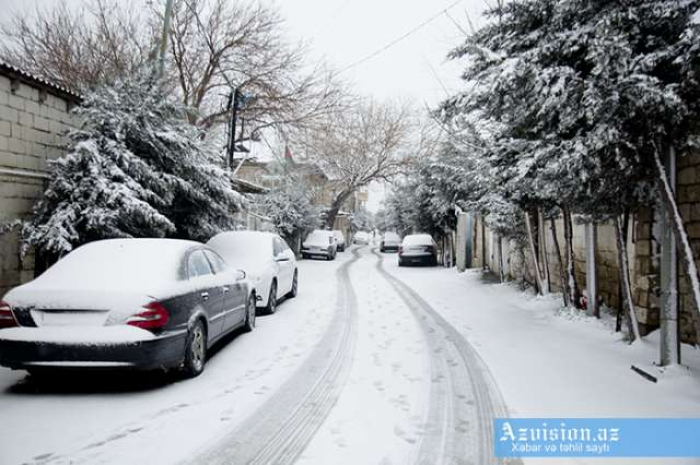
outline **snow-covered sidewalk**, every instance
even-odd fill
[[[393,261],[387,260],[385,266],[387,270],[414,289],[475,346],[495,377],[513,417],[630,417],[635,418],[658,417],[700,417],[700,352],[691,346],[683,346],[683,366],[662,371],[652,364],[659,358],[658,331],[631,346],[627,344],[620,333],[615,333],[610,321],[593,319],[560,311],[560,300],[556,297],[537,297],[517,289],[513,285],[488,283],[479,272],[471,271],[460,274],[453,269],[399,268]],[[633,364],[643,368],[659,378],[659,383],[649,382],[631,370]],[[659,460],[615,459],[612,463],[670,463],[668,459]],[[700,463],[697,459],[677,460],[671,463]],[[536,463],[541,461],[528,459],[525,463]],[[543,458],[542,463],[553,463]],[[586,463],[585,459],[575,463]]]

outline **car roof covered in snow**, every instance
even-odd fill
[[[403,245],[432,245],[433,241],[432,237],[428,234],[415,234],[406,236],[403,240]]]
[[[181,267],[184,256],[187,251],[204,245],[197,242],[172,239],[111,239],[92,242],[76,249],[61,259],[30,284],[36,287],[58,289],[111,289],[128,291],[159,287],[179,280],[184,276]]]
[[[224,258],[229,265],[241,265],[246,264],[251,260],[267,258],[271,258],[273,254],[272,239],[278,235],[269,232],[251,231],[228,231],[217,234],[207,242],[207,246],[215,251]]]

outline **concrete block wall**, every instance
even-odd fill
[[[47,174],[47,161],[64,155],[65,132],[77,124],[69,112],[72,101],[53,93],[50,86],[32,85],[27,82],[0,75],[0,224],[14,220],[26,218],[31,212],[34,205],[42,196],[46,186]],[[11,288],[34,278],[34,257],[31,251],[20,261],[20,254],[18,232],[15,230],[0,236],[0,297]]]

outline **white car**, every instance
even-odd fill
[[[369,233],[364,231],[358,231],[355,235],[353,241],[355,244],[362,245],[366,245],[370,243],[373,236]]]
[[[394,251],[398,251],[401,243],[401,238],[397,233],[393,232],[385,232],[382,238],[380,245],[380,252]]]
[[[333,230],[332,232],[336,240],[337,244],[337,250],[341,252],[344,252],[346,248],[346,240],[344,235],[342,231],[338,230]]]
[[[406,236],[399,247],[398,254],[398,263],[400,267],[409,264],[417,263],[432,266],[437,266],[437,245],[433,239],[429,234],[415,234]]]
[[[279,300],[285,296],[292,298],[296,296],[298,291],[298,272],[295,254],[284,241],[275,233],[251,231],[231,231],[218,234],[207,242],[207,246],[222,256],[229,266],[244,270],[252,283],[257,297],[257,307],[262,308],[268,313],[275,313]]]
[[[334,260],[337,253],[337,241],[332,231],[324,230],[314,230],[305,240],[302,245],[302,257],[305,258],[316,256],[324,257],[328,260]]]

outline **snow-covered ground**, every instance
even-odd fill
[[[176,383],[164,376],[66,376],[49,384],[36,384],[22,372],[0,371],[0,463],[245,463],[356,464],[459,463],[467,459],[480,465],[491,459],[479,454],[488,449],[490,416],[505,412],[521,417],[700,417],[700,352],[684,346],[685,366],[662,372],[652,365],[658,357],[656,335],[629,347],[605,322],[560,312],[557,298],[538,298],[507,285],[487,283],[479,273],[436,268],[398,268],[395,254],[385,254],[381,267],[378,256],[367,247],[338,254],[337,261],[300,261],[300,297],[283,303],[276,315],[260,317],[255,333],[236,336],[212,357],[202,377]],[[659,383],[650,383],[629,369],[633,363],[659,376]],[[615,460],[609,463],[700,463],[696,460]],[[555,463],[605,463],[600,460],[559,460]],[[554,463],[528,459],[525,463]]]

